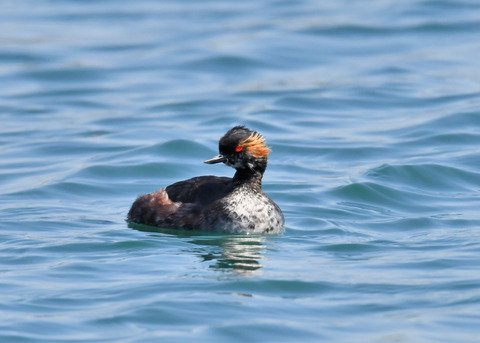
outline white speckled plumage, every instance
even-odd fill
[[[212,216],[213,220],[206,222],[210,222],[210,227],[214,227],[218,231],[228,233],[253,234],[279,234],[283,232],[284,222],[284,217],[279,207],[270,199],[265,194],[262,190],[252,189],[247,185],[243,185],[234,190],[231,194],[219,201],[224,209],[224,216]]]

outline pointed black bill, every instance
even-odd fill
[[[209,164],[213,164],[217,163],[226,162],[227,158],[222,155],[218,155],[214,157],[203,162]]]

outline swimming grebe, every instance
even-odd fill
[[[129,211],[127,221],[136,223],[165,228],[176,228],[238,234],[277,234],[283,232],[284,218],[282,211],[262,190],[261,183],[267,164],[267,158],[270,150],[265,144],[265,140],[258,132],[249,130],[243,126],[236,126],[227,132],[219,141],[219,155],[203,162],[210,164],[222,162],[236,169],[234,178],[210,176],[202,176],[175,183],[153,193],[142,195],[136,199]]]

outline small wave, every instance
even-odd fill
[[[336,198],[340,203],[352,205],[357,204],[363,208],[366,205],[375,207],[379,213],[385,213],[386,209],[392,210],[398,212],[410,213],[412,211],[418,211],[420,210],[428,212],[434,209],[437,197],[428,195],[415,193],[402,187],[396,187],[384,185],[373,182],[357,182],[344,186],[338,187],[331,191],[327,192],[330,196]]]
[[[442,192],[451,192],[455,193],[463,191],[468,191],[480,187],[480,173],[469,171],[462,169],[444,165],[432,164],[404,165],[395,165],[385,164],[367,172],[367,177],[386,183],[403,187],[413,188],[431,191]]]
[[[243,73],[259,69],[269,68],[267,67],[269,66],[257,60],[252,58],[234,55],[228,56],[223,56],[215,56],[198,59],[184,63],[182,67],[190,68],[196,70],[200,70],[218,73],[226,72],[230,72],[232,68]]]

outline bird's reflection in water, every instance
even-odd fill
[[[265,243],[266,238],[262,236],[227,236],[211,237],[205,238],[196,237],[189,242],[200,246],[198,252],[203,261],[212,261],[211,268],[224,272],[233,271],[239,275],[248,276],[252,276],[258,274],[263,266],[261,265],[262,253],[266,247]]]
[[[220,272],[233,272],[238,275],[247,276],[251,276],[259,274],[262,267],[261,261],[263,258],[264,251],[267,247],[265,236],[257,236],[235,235],[230,236],[222,235],[215,235],[182,230],[165,229],[130,223],[129,227],[140,231],[161,233],[173,235],[185,239],[194,246],[190,251],[199,256],[202,262],[211,262],[210,267]]]

